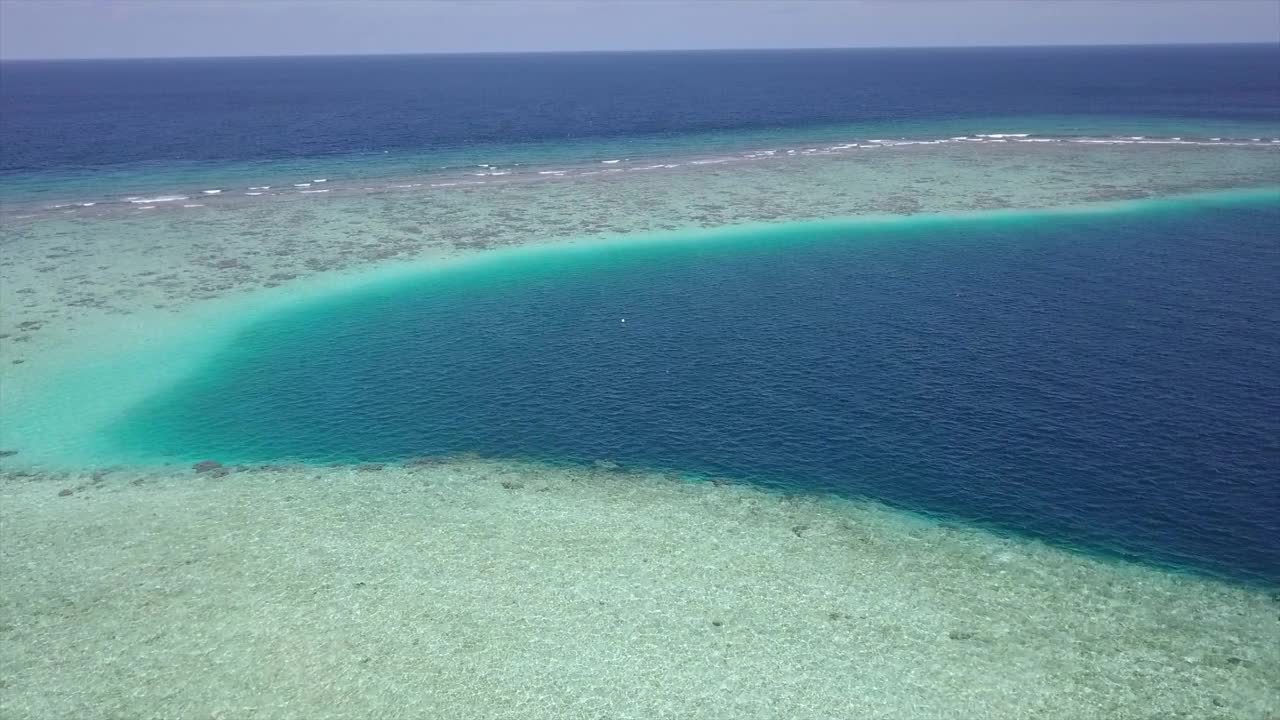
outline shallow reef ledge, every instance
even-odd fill
[[[695,482],[611,467],[561,468],[472,459],[398,465],[108,470],[62,473],[10,470],[0,478],[0,574],[6,583],[0,606],[0,680],[6,717],[512,717],[815,717],[1264,718],[1280,712],[1280,598],[1269,592],[1070,553],[1035,542],[921,520],[871,504],[831,498],[784,496],[733,483]]]

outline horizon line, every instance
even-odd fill
[[[610,54],[705,53],[732,52],[856,51],[863,50],[950,50],[1076,48],[1205,47],[1277,46],[1269,41],[1188,41],[1176,42],[1004,44],[986,45],[873,45],[851,46],[744,47],[690,48],[577,49],[557,50],[493,50],[344,53],[273,54],[191,55],[44,57],[40,56],[0,58],[0,63],[19,62],[74,62],[97,61],[279,59],[417,57],[521,55]]]

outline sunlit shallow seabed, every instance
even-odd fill
[[[253,320],[363,285],[372,292],[433,267],[465,267],[473,260],[432,261],[430,255],[563,237],[594,241],[581,251],[595,252],[618,236],[757,221],[778,222],[844,215],[955,211],[992,192],[992,207],[1032,207],[1257,184],[1275,168],[1277,154],[1160,157],[1111,148],[1029,165],[1030,155],[953,156],[934,166],[807,158],[831,173],[818,183],[812,169],[695,173],[652,181],[600,179],[431,195],[302,201],[292,205],[81,220],[43,218],[5,226],[4,298],[6,331],[3,447],[20,450],[6,462],[0,518],[4,531],[0,658],[6,712],[37,718],[82,713],[294,717],[364,714],[447,715],[467,706],[478,716],[821,716],[1266,717],[1280,710],[1280,606],[1271,590],[1112,561],[889,510],[857,499],[769,492],[712,475],[458,458],[428,463],[327,467],[281,462],[193,474],[102,445],[100,432],[134,404],[193,373]],[[900,208],[882,205],[893,188],[915,189]]]
[[[6,714],[14,717],[171,715],[304,718],[370,715],[504,717],[1155,717],[1266,718],[1276,711],[1277,605],[1266,593],[1130,564],[1102,562],[1034,543],[933,523],[854,501],[766,493],[749,487],[602,470],[454,460],[431,466],[344,468],[291,467],[238,472],[218,478],[125,470],[5,481],[0,512],[6,534],[0,553],[6,585],[0,624]]]

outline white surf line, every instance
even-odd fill
[[[149,198],[143,198],[135,196],[130,198],[125,198],[129,203],[136,204],[147,204],[163,202],[170,202],[190,199],[187,196],[172,195],[174,196],[160,196]]]

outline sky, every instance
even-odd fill
[[[259,0],[0,0],[0,55],[1,59],[367,54],[528,51],[834,47],[1257,42],[1280,43],[1280,0]]]

